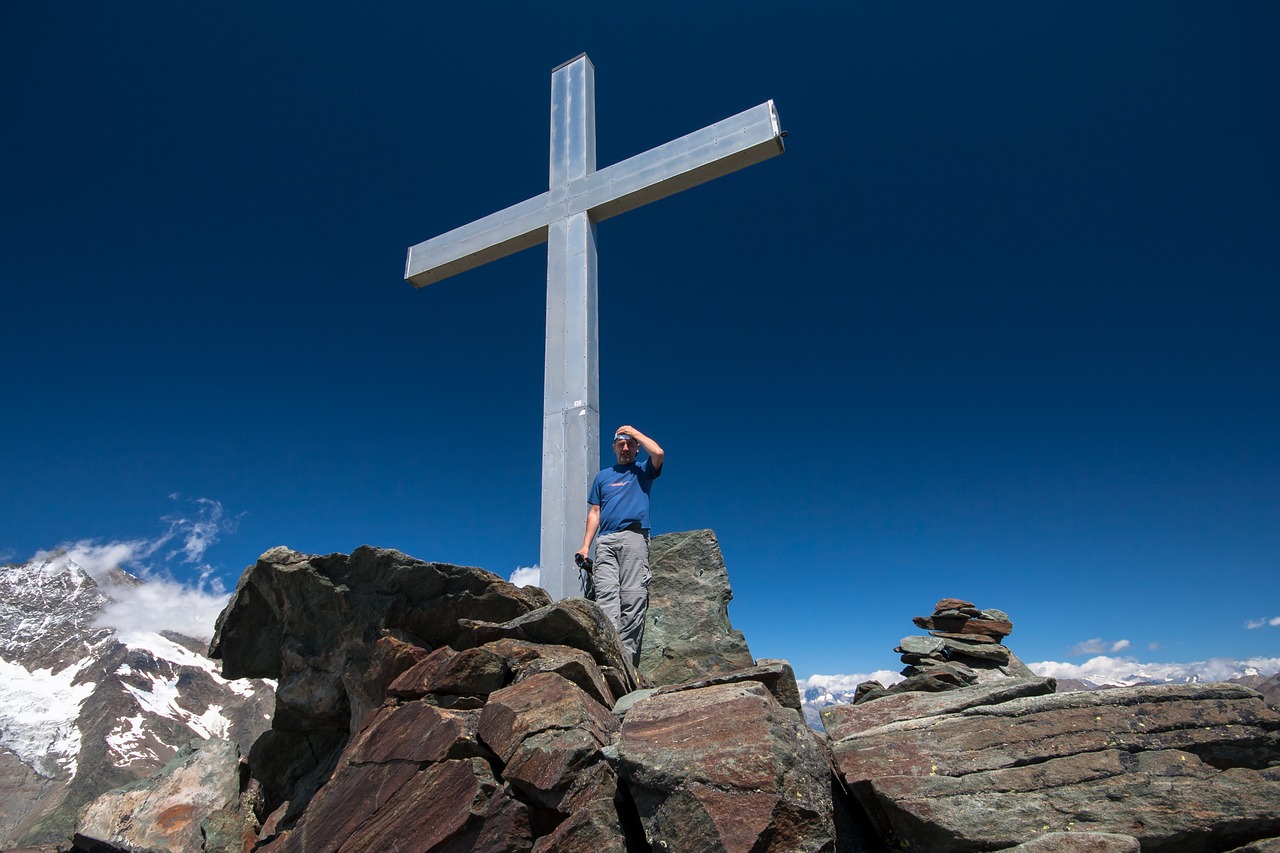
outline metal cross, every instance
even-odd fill
[[[548,252],[540,559],[541,585],[557,600],[582,593],[572,556],[581,543],[589,485],[595,474],[599,450],[599,406],[596,223],[784,152],[779,119],[772,100],[597,172],[595,155],[594,67],[585,53],[552,70],[549,191],[409,248],[404,278],[418,288],[546,241]]]

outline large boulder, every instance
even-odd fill
[[[181,748],[157,775],[105,793],[83,808],[76,826],[74,842],[81,849],[105,848],[130,853],[152,853],[157,850],[172,853],[205,853],[203,824],[216,813],[235,811],[239,807],[240,790],[239,749],[233,742],[221,739],[192,740]]]
[[[274,728],[297,730],[357,730],[364,716],[381,702],[382,676],[376,642],[390,632],[429,650],[446,645],[459,645],[462,618],[506,621],[550,603],[548,593],[535,587],[519,588],[482,569],[424,562],[392,550],[360,547],[350,555],[309,556],[280,546],[267,551],[243,574],[231,599],[217,621],[209,656],[221,660],[225,678],[261,677],[278,679]]]
[[[652,686],[677,684],[704,676],[726,673],[752,666],[754,662],[742,632],[732,628],[728,613],[728,602],[733,598],[728,575],[715,533],[709,529],[654,536],[650,550],[650,597],[639,663],[640,675]]]
[[[636,703],[625,717],[617,750],[620,771],[638,808],[647,841],[653,849],[677,851],[723,850],[732,853],[797,853],[835,850],[830,767],[815,735],[794,710],[783,708],[763,684],[745,681],[655,695]]]
[[[1276,749],[1280,718],[1254,691],[1232,685],[1150,686],[1078,693],[1035,695],[1047,686],[1034,679],[1016,679],[1001,685],[965,688],[942,694],[900,694],[827,714],[834,757],[840,773],[885,836],[895,838],[906,850],[956,853],[1012,847],[1051,832],[1101,832],[1137,838],[1143,851],[1214,851],[1233,840],[1242,842],[1273,835],[1280,827],[1280,750]]]

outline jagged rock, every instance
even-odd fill
[[[503,687],[509,671],[504,657],[481,647],[459,651],[446,646],[436,650],[399,676],[387,689],[388,694],[404,698],[419,698],[428,694],[485,696]]]
[[[1228,685],[1161,686],[1066,694],[1026,695],[1039,689],[1030,679],[934,694],[898,694],[827,716],[837,768],[884,835],[893,834],[907,849],[940,852],[997,849],[1029,841],[1045,832],[1089,830],[1137,837],[1144,851],[1208,851],[1225,839],[1261,838],[1280,826],[1280,770],[1262,769],[1280,761],[1276,743],[1280,717],[1249,690]]]
[[[382,636],[376,641],[368,670],[364,679],[371,697],[385,696],[388,688],[398,677],[428,656],[431,650],[395,635],[400,632],[384,631]]]
[[[363,717],[381,702],[380,685],[369,682],[376,638],[385,630],[401,631],[428,648],[459,644],[461,618],[506,621],[550,603],[547,593],[535,587],[519,588],[482,569],[420,561],[396,551],[362,546],[349,555],[308,556],[285,548],[272,548],[241,576],[231,600],[218,619],[209,655],[221,660],[225,678],[261,677],[278,679],[275,729],[355,731]]]
[[[516,853],[531,850],[532,840],[526,807],[508,795],[484,758],[452,759],[420,767],[416,762],[399,761],[377,764],[344,762],[332,780],[318,793],[298,825],[260,848],[265,853],[332,853],[379,853],[390,850],[459,850]]]
[[[343,760],[350,764],[383,764],[395,761],[427,763],[487,756],[488,752],[479,741],[478,732],[480,711],[447,709],[420,702],[410,702],[405,704],[384,706],[367,718],[366,724],[344,751]]]
[[[549,834],[539,839],[533,849],[533,853],[628,853],[628,848],[617,810],[608,800],[599,799],[589,803],[572,814]]]
[[[757,665],[725,674],[708,676],[679,684],[658,688],[652,693],[663,694],[721,684],[727,684],[751,681],[762,683],[783,707],[802,712],[800,697],[793,669],[788,662],[781,660],[770,660],[762,659]]]
[[[1111,833],[1087,832],[1049,832],[1032,840],[1006,850],[1005,853],[1140,853],[1140,845],[1137,839],[1131,836]]]
[[[743,682],[656,695],[635,704],[624,719],[618,749],[619,771],[634,798],[648,843],[656,850],[716,850],[794,853],[835,850],[829,766],[817,741],[798,714],[782,707],[761,683]]]
[[[554,672],[537,673],[493,694],[480,715],[479,735],[503,763],[502,778],[538,807],[556,814],[534,813],[534,828],[552,827],[594,801],[613,802],[617,793],[617,775],[605,761],[601,749],[612,742],[620,727],[610,712],[571,682]]]
[[[148,779],[107,792],[84,808],[77,823],[74,839],[76,845],[83,848],[102,845],[130,853],[151,853],[156,850],[177,853],[204,853],[202,823],[217,811],[236,808],[240,791],[239,750],[233,742],[221,739],[193,740],[182,747],[160,773]]]
[[[570,598],[537,609],[505,622],[498,623],[475,619],[463,619],[459,621],[467,633],[459,647],[478,646],[500,640],[518,640],[532,643],[567,646],[587,652],[595,660],[613,695],[622,695],[638,687],[636,672],[624,650],[616,630],[605,614],[594,602],[579,598]]]
[[[517,682],[541,672],[554,672],[569,680],[606,707],[612,707],[616,700],[599,667],[591,655],[581,650],[562,645],[530,643],[518,640],[504,639],[486,644],[483,648],[503,657],[514,674],[513,681]]]
[[[492,694],[481,715],[479,732],[482,739],[504,763],[509,762],[522,741],[531,735],[551,729],[584,728],[600,746],[610,743],[618,729],[618,723],[609,712],[573,683],[554,673],[540,673]]]
[[[962,599],[954,598],[943,598],[934,605],[933,611],[935,615],[945,613],[952,611],[962,612],[971,611],[973,615],[977,616],[981,612],[976,610],[973,602],[966,601]]]
[[[754,662],[742,633],[732,628],[728,614],[728,603],[733,598],[727,572],[714,531],[700,530],[653,537],[650,551],[650,600],[639,664],[640,674],[653,686],[677,684],[707,675],[721,674],[752,666]]]

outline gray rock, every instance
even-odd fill
[[[721,684],[738,683],[748,681],[758,682],[766,686],[781,705],[802,713],[800,696],[794,673],[789,663],[783,660],[770,660],[762,659],[757,665],[728,673],[703,677],[679,684],[658,688],[655,692],[662,694]]]
[[[159,850],[175,853],[204,853],[202,824],[216,812],[237,808],[240,792],[239,751],[235,744],[225,739],[192,740],[181,748],[156,776],[105,793],[83,809],[76,826],[75,843],[83,849],[102,844],[129,853],[148,853]]]
[[[1037,679],[1026,679],[960,689],[937,695],[901,694],[826,715],[836,766],[884,835],[899,838],[908,848],[941,852],[998,849],[1028,842],[1048,831],[1114,833],[1138,838],[1144,851],[1211,851],[1223,840],[1261,838],[1280,830],[1280,772],[1269,768],[1280,761],[1276,743],[1280,717],[1249,690],[1229,685],[1177,685],[1035,696]]]
[[[925,657],[939,654],[947,647],[943,640],[934,637],[916,636],[908,636],[901,639],[895,651],[902,654],[910,654]]]
[[[1141,848],[1137,839],[1131,836],[1110,833],[1089,832],[1048,832],[1032,840],[1008,849],[1004,853],[1140,853]]]
[[[655,536],[651,543],[650,560],[651,575],[650,600],[639,664],[640,675],[652,686],[677,684],[707,675],[721,674],[752,666],[754,662],[742,633],[731,627],[727,604],[733,598],[728,576],[715,533],[709,529]]]

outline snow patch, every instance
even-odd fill
[[[74,679],[91,661],[83,660],[56,673],[49,669],[29,671],[20,665],[0,658],[0,682],[6,686],[0,697],[0,745],[10,750],[38,774],[47,778],[74,777],[81,744],[81,734],[77,722],[81,708],[96,687],[95,683],[74,684]]]
[[[221,705],[212,705],[200,715],[179,706],[177,702],[179,695],[177,687],[178,677],[165,678],[145,673],[142,677],[151,684],[151,690],[139,688],[127,683],[122,684],[126,691],[132,695],[142,710],[156,716],[164,717],[184,724],[202,738],[227,737],[231,723],[221,712]]]
[[[115,766],[124,767],[141,760],[158,760],[156,753],[144,744],[147,735],[143,728],[145,718],[141,714],[137,716],[121,719],[105,739],[110,750],[116,757]]]

